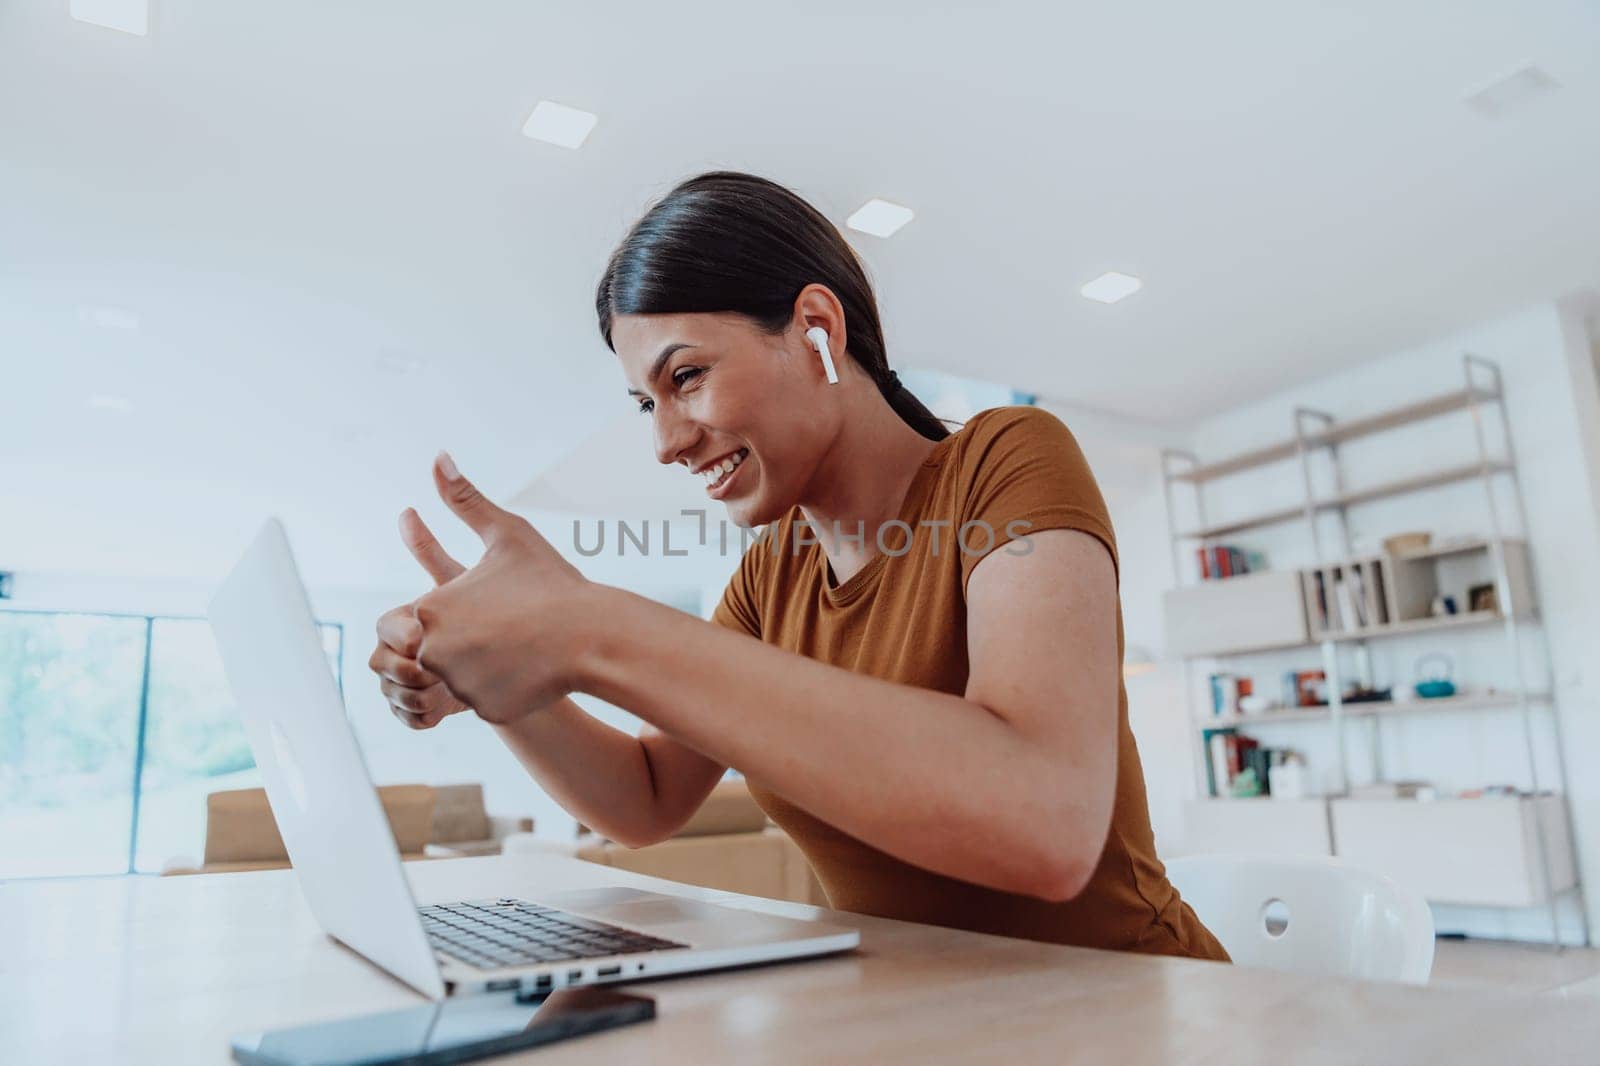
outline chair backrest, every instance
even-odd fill
[[[1384,876],[1330,859],[1241,854],[1217,854],[1174,859],[1166,863],[1168,877],[1203,922],[1221,942],[1236,964],[1316,975],[1347,976],[1425,985],[1431,971],[1434,949],[1434,926],[1431,912],[1423,898]]]
[[[476,842],[488,839],[492,836],[490,819],[486,811],[482,784],[473,784],[434,786],[435,799],[430,843]]]

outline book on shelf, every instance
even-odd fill
[[[1349,573],[1349,586],[1351,593],[1353,612],[1358,621],[1360,626],[1365,627],[1371,624],[1374,620],[1369,617],[1365,585],[1361,569],[1354,566]]]
[[[1290,753],[1288,749],[1266,748],[1253,738],[1239,734],[1234,727],[1206,730],[1203,736],[1206,760],[1207,792],[1213,797],[1232,797],[1238,795],[1270,795],[1270,768],[1283,763]],[[1241,777],[1248,770],[1253,783],[1251,792],[1235,793],[1236,786],[1243,787]]]
[[[1315,591],[1315,602],[1313,606],[1316,613],[1316,628],[1320,631],[1325,631],[1331,628],[1330,624],[1331,620],[1329,603],[1324,574],[1320,571],[1314,571],[1313,580]]]
[[[1214,716],[1233,716],[1240,713],[1240,698],[1253,694],[1253,683],[1252,679],[1227,673],[1214,673],[1208,678]]]
[[[1259,552],[1249,551],[1233,546],[1222,545],[1196,548],[1201,580],[1218,580],[1249,573],[1267,570],[1265,555]]]
[[[1335,598],[1339,620],[1338,628],[1342,630],[1360,629],[1365,624],[1357,596],[1355,594],[1352,581],[1348,581],[1341,575],[1334,579]]]

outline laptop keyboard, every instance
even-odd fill
[[[433,948],[460,961],[482,968],[518,966],[661,950],[688,946],[523,901],[507,899],[488,903],[456,903],[419,907],[422,923]]]

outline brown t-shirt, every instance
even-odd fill
[[[974,567],[989,550],[1024,551],[1023,534],[1049,529],[1076,529],[1098,538],[1117,561],[1114,535],[1099,488],[1073,436],[1057,418],[1035,407],[1004,407],[985,411],[935,446],[914,477],[901,509],[902,526],[886,524],[875,556],[845,584],[833,588],[825,554],[815,541],[829,533],[807,531],[797,507],[745,553],[712,620],[790,651],[885,680],[963,695],[968,681],[965,586]],[[1116,789],[1110,831],[1088,887],[1068,902],[1052,902],[964,882],[905,863],[829,825],[751,779],[751,792],[770,817],[793,837],[812,865],[831,903],[839,909],[1011,936],[1108,949],[1226,959],[1225,951],[1173,889],[1155,853],[1142,770],[1128,719],[1126,693],[1119,684]],[[1118,654],[1124,644],[1118,609]]]

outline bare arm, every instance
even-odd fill
[[[632,848],[670,837],[695,813],[726,768],[647,725],[637,739],[594,718],[569,698],[562,698],[509,724],[495,725],[496,732],[545,791],[577,819],[609,838]],[[411,604],[388,611],[377,622],[378,643],[368,664],[380,677],[380,687],[395,716],[412,729],[431,729],[446,717],[469,709],[439,678],[416,661],[422,633]],[[464,572],[410,510],[401,519],[401,536],[414,556],[437,582],[444,583]]]
[[[600,587],[594,616],[606,621],[586,638],[577,672],[577,687],[633,712],[713,760],[739,768],[826,822],[912,864],[968,881],[1051,899],[1071,898],[1086,883],[1102,850],[1110,819],[1116,768],[1117,678],[1115,569],[1103,544],[1074,530],[1034,533],[1031,554],[992,553],[976,567],[968,584],[969,684],[962,697],[875,679],[786,652],[619,590]],[[853,709],[869,703],[875,712],[861,716]]]
[[[726,768],[647,725],[637,739],[589,715],[570,698],[564,699],[509,724],[494,725],[496,732],[545,791],[579,821],[627,847],[641,847],[672,836],[697,811]]]
[[[1118,703],[1115,570],[1109,550],[1089,534],[1066,530],[1034,532],[1029,553],[991,552],[968,579],[969,686],[960,696],[875,679],[799,656],[617,589],[590,583],[524,520],[493,505],[441,456],[434,473],[442,498],[485,542],[481,561],[415,601],[421,639],[414,658],[490,721],[509,725],[579,690],[625,708],[708,759],[743,770],[826,822],[912,864],[972,882],[1049,899],[1068,899],[1083,889],[1103,849],[1113,801]]]

